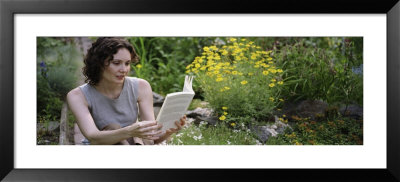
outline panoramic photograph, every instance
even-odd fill
[[[363,145],[363,37],[37,37],[37,126],[36,145]]]

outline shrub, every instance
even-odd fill
[[[349,118],[339,118],[322,122],[311,121],[307,118],[293,117],[295,122],[292,126],[292,129],[287,129],[285,133],[281,134],[276,137],[272,137],[268,140],[267,140],[266,144],[271,145],[338,145],[363,145],[363,121]]]
[[[271,116],[274,108],[284,100],[279,97],[280,90],[284,82],[281,76],[284,70],[277,68],[271,55],[272,51],[262,51],[261,47],[254,45],[254,42],[241,39],[231,38],[225,46],[215,45],[203,48],[204,51],[201,56],[196,57],[192,63],[186,67],[188,73],[196,75],[195,79],[203,91],[205,99],[209,102],[210,106],[218,115],[220,120],[240,122],[248,122],[251,120],[260,121],[265,120]]]
[[[326,40],[337,40],[335,41],[330,41],[327,48],[320,48],[315,46],[308,40],[302,40],[293,45],[286,45],[275,51],[275,56],[277,61],[277,65],[281,66],[285,71],[282,77],[286,80],[285,87],[282,91],[282,95],[290,101],[294,102],[307,99],[314,100],[323,100],[331,104],[338,102],[348,104],[354,102],[362,106],[363,94],[362,73],[357,73],[354,69],[362,66],[362,56],[356,51],[356,46],[351,42],[342,47],[338,39],[331,38]]]

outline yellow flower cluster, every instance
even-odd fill
[[[223,109],[221,110],[224,110],[223,114],[220,118],[219,116],[219,120],[223,121],[224,120],[226,119],[226,115],[229,114],[225,111],[229,108],[225,106],[221,108]]]
[[[257,104],[266,103],[272,106],[280,104],[278,101],[284,102],[276,96],[284,82],[282,78],[284,71],[278,67],[274,58],[274,52],[265,50],[258,46],[253,42],[244,38],[228,38],[226,45],[215,45],[203,47],[201,55],[197,56],[191,64],[187,65],[186,69],[186,73],[196,75],[196,79],[204,91],[205,95],[209,98],[210,102],[215,101],[215,105],[219,105],[222,101],[230,99],[237,99],[244,103],[251,104],[255,103],[248,98],[242,99],[246,97],[262,98]],[[222,107],[223,114],[219,116],[219,120],[224,121],[229,117],[226,112],[228,108]],[[233,107],[232,114],[235,113]]]
[[[284,83],[281,79],[277,81],[280,77],[275,73],[282,73],[283,69],[278,69],[274,64],[273,58],[271,56],[272,51],[262,51],[260,46],[255,46],[253,42],[243,38],[241,39],[233,38],[228,39],[228,44],[221,47],[214,46],[203,47],[203,51],[202,55],[195,58],[193,62],[186,67],[186,73],[192,73],[197,74],[202,73],[213,79],[216,82],[222,82],[230,80],[228,77],[237,76],[245,76],[250,77],[260,75],[268,76],[270,78],[274,78],[272,83],[268,83],[269,87],[275,87],[276,84],[281,85]],[[242,79],[239,81],[242,85],[246,85],[250,81]],[[257,69],[243,69],[250,66],[249,65],[254,65],[252,67]],[[228,89],[220,89],[224,91]]]

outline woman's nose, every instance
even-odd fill
[[[120,68],[120,72],[124,73],[127,72],[128,72],[129,66],[123,65],[122,63],[122,66]]]

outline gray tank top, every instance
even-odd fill
[[[123,127],[130,125],[137,121],[138,111],[137,103],[138,91],[138,82],[137,78],[131,77],[125,77],[122,91],[120,95],[117,99],[111,99],[105,96],[99,92],[92,86],[88,84],[85,84],[79,87],[85,96],[88,103],[89,112],[90,112],[98,129],[101,130],[106,126],[112,123],[116,123]]]

